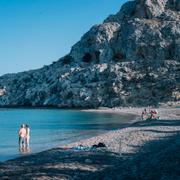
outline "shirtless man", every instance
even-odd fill
[[[19,130],[18,135],[19,133],[19,146],[20,150],[24,148],[25,148],[26,138],[26,131],[25,126],[26,125],[22,124],[20,129]]]

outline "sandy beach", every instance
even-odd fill
[[[69,144],[67,145],[39,153],[26,156],[5,162],[0,164],[0,179],[85,179],[153,179],[176,179],[180,178],[180,157],[179,153],[180,143],[180,110],[177,108],[159,108],[158,111],[160,116],[160,120],[142,121],[140,116],[143,108],[117,108],[113,109],[84,110],[89,111],[103,113],[128,113],[137,115],[138,118],[132,124],[117,130],[113,130],[101,135]],[[90,150],[86,151],[82,150],[76,151],[72,148],[82,145],[86,147],[90,147],[95,144],[97,144],[101,142],[105,144],[107,148],[99,149],[92,151]]]
[[[143,109],[143,108],[117,108],[113,109],[109,109],[89,110],[85,110],[83,111],[93,112],[95,111],[101,113],[118,113],[122,114],[122,113],[138,115],[137,119],[135,119],[133,124],[129,125],[128,125],[122,129],[111,131],[105,134],[77,142],[63,146],[66,148],[70,148],[75,147],[79,145],[87,146],[91,146],[100,142],[103,142],[111,152],[122,153],[132,153],[137,151],[138,150],[137,146],[140,146],[147,141],[158,139],[168,136],[169,136],[178,131],[180,131],[180,127],[178,126],[172,126],[169,124],[174,123],[178,120],[180,120],[180,110],[176,108],[162,108],[158,109],[158,113],[159,113],[161,119],[157,121],[153,121],[149,122],[141,120],[141,113]]]

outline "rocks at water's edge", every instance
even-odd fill
[[[117,14],[109,16],[102,24],[93,26],[72,48],[69,54],[50,65],[40,69],[14,74],[8,74],[0,77],[0,89],[6,88],[6,92],[0,98],[0,106],[37,106],[74,107],[93,108],[101,106],[113,107],[118,106],[139,106],[158,105],[161,103],[178,103],[180,99],[180,0],[136,0],[125,3]]]

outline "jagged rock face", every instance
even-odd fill
[[[89,60],[95,60],[99,62],[108,62],[115,58],[116,59],[120,59],[133,60],[144,59],[159,60],[172,59],[179,60],[180,58],[179,48],[176,48],[179,46],[180,30],[180,13],[178,9],[179,0],[175,1],[169,0],[158,0],[154,2],[153,0],[140,0],[126,3],[122,8],[120,12],[115,15],[108,17],[102,25],[95,26],[87,33],[83,36],[81,40],[74,46],[73,46],[70,54],[77,62],[86,59],[86,55],[89,54]],[[98,56],[94,55],[98,53]]]
[[[81,39],[80,41],[73,46],[70,53],[56,62],[49,66],[46,66],[38,70],[31,71],[15,74],[5,75],[0,78],[0,88],[6,87],[6,93],[0,97],[0,106],[21,106],[25,105],[30,106],[46,106],[69,107],[93,107],[106,106],[110,107],[121,106],[136,106],[159,105],[160,103],[179,102],[180,96],[179,86],[180,82],[179,68],[180,62],[180,0],[137,0],[125,3],[117,14],[109,16],[102,24],[93,26]]]
[[[78,61],[90,62],[94,59],[97,63],[101,62],[105,62],[109,61],[112,57],[113,53],[112,51],[111,44],[116,35],[116,34],[120,27],[120,24],[119,24],[115,22],[111,22],[109,23],[105,23],[101,25],[97,25],[92,28],[89,32],[85,34],[81,40],[77,44],[73,46],[70,54],[74,59],[75,61],[80,62]]]

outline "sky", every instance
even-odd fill
[[[80,40],[81,36],[90,29],[93,25],[101,23],[108,15],[117,13],[120,9],[121,5],[128,0],[0,0],[0,75],[8,73],[14,73],[37,68],[50,64],[69,52],[73,44]]]

